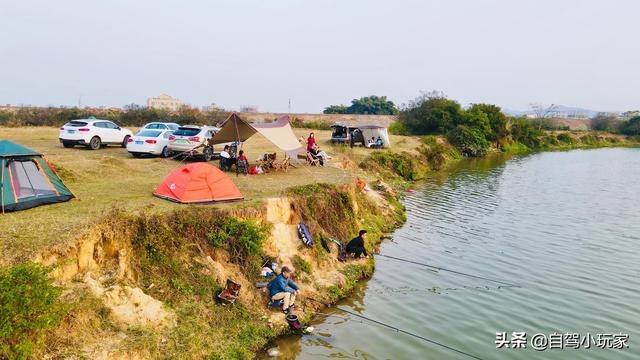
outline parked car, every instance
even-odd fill
[[[128,142],[126,147],[128,152],[132,154],[136,158],[146,154],[151,155],[157,155],[167,158],[169,155],[169,137],[173,134],[173,130],[152,130],[143,128],[142,130],[132,137],[128,139]]]
[[[181,154],[185,156],[199,156],[203,157],[205,161],[209,161],[213,159],[215,154],[213,146],[208,145],[207,142],[220,128],[206,126],[202,127],[191,125],[178,127],[169,138],[169,150],[170,156]]]
[[[123,128],[112,122],[107,120],[93,119],[81,119],[71,121],[60,128],[59,136],[59,140],[65,148],[71,148],[77,145],[87,146],[94,150],[96,150],[105,145],[119,145],[125,148],[129,138],[133,135],[130,130]]]
[[[170,130],[174,131],[178,129],[180,125],[176,123],[160,122],[153,122],[145,124],[142,128],[143,129],[166,130]]]

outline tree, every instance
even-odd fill
[[[449,132],[447,137],[450,143],[454,145],[464,156],[477,157],[485,155],[489,146],[489,144],[484,135],[479,129],[470,127],[463,125],[459,125]]]
[[[525,145],[530,148],[536,148],[540,145],[540,141],[539,137],[544,133],[542,131],[534,127],[531,122],[524,118],[513,118],[511,126],[511,135],[514,141],[519,142]]]
[[[619,130],[622,123],[616,116],[610,114],[604,113],[598,113],[597,116],[591,119],[591,130],[602,131],[615,132]]]
[[[462,110],[460,105],[455,101],[447,99],[443,94],[432,92],[426,93],[413,100],[400,111],[398,121],[412,134],[418,135],[439,134],[443,134],[453,129],[460,121]]]
[[[637,116],[630,119],[621,126],[621,132],[626,135],[633,136],[640,135],[640,116]]]
[[[327,107],[326,107],[323,112],[325,114],[346,114],[348,106],[344,105],[332,105]]]
[[[500,107],[492,104],[473,104],[466,112],[471,112],[480,111],[487,115],[491,132],[487,134],[487,139],[496,143],[496,147],[499,147],[499,141],[509,135],[507,128],[509,121],[506,115],[502,112]]]
[[[364,114],[387,115],[395,115],[398,111],[395,105],[392,101],[388,100],[386,96],[377,96],[374,95],[352,100],[352,104],[346,110],[346,114]]]

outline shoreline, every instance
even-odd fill
[[[423,181],[428,174],[445,174],[462,161],[483,161],[499,155],[524,155],[537,152],[612,147],[639,147],[637,143],[583,143],[530,150],[512,146],[504,151],[492,151],[480,158],[465,158],[457,155],[451,147],[437,147],[441,140],[407,137],[399,140],[414,139],[412,145],[403,150],[368,151],[334,148],[336,161],[342,166],[340,181],[332,184],[315,182],[287,187],[273,196],[257,196],[250,202],[219,207],[167,206],[166,210],[152,205],[127,210],[115,207],[103,214],[70,244],[44,248],[34,259],[38,263],[56,267],[51,274],[65,290],[64,301],[71,309],[58,328],[50,331],[45,340],[48,350],[37,355],[57,355],[79,352],[91,357],[152,358],[173,353],[224,358],[252,358],[269,342],[290,333],[281,312],[265,311],[261,304],[265,296],[253,286],[256,281],[256,257],[270,257],[298,269],[299,282],[312,290],[304,293],[332,304],[349,296],[356,285],[372,276],[375,269],[374,256],[366,261],[338,263],[334,253],[327,255],[318,242],[320,234],[347,241],[358,228],[367,228],[371,234],[369,247],[375,248],[407,218],[401,200],[404,190]],[[220,308],[214,298],[229,277],[238,280],[244,290],[238,304]],[[313,248],[303,248],[294,228],[299,221],[308,225],[316,243]],[[359,190],[352,180],[362,175],[373,189],[375,179],[382,179],[389,185],[366,192]],[[255,253],[237,248],[231,240],[245,235],[258,242]],[[127,168],[128,162],[102,156],[96,164]],[[84,178],[65,162],[61,172],[62,176]],[[84,346],[70,338],[86,333]],[[152,317],[140,313],[151,308],[159,308]],[[313,313],[302,312],[299,316],[305,322]],[[198,334],[201,339],[185,337],[184,332]],[[76,322],[81,319],[91,319],[92,325]],[[275,325],[272,330],[265,325],[269,320]],[[320,309],[316,302],[307,307]],[[214,235],[223,230],[225,236]]]

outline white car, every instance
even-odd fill
[[[108,120],[92,119],[80,119],[71,121],[60,128],[59,136],[59,140],[65,148],[71,148],[77,145],[87,146],[94,150],[98,149],[104,145],[119,145],[125,148],[129,138],[133,135],[130,130],[123,128]]]
[[[169,151],[171,155],[180,154],[184,156],[202,156],[206,162],[213,159],[214,155],[214,149],[206,143],[220,128],[206,126],[202,127],[190,125],[179,127],[169,138]]]
[[[142,130],[132,137],[128,139],[128,142],[126,146],[128,152],[137,158],[145,154],[153,155],[157,155],[167,158],[169,155],[169,151],[168,147],[169,143],[169,138],[173,132],[172,130],[152,130],[143,128]]]
[[[176,123],[160,122],[152,122],[144,125],[141,130],[143,129],[164,130],[170,130],[174,131],[178,129],[180,125]]]

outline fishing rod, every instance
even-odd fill
[[[356,313],[339,307],[334,307],[341,311],[346,313],[382,326],[387,328],[416,338],[424,341],[444,348],[449,350],[466,356],[474,359],[481,360],[485,360],[477,356],[452,347],[439,342],[414,333],[407,331],[385,323]],[[331,304],[325,303],[321,301],[311,298],[306,298],[327,307],[331,307]]]
[[[377,256],[396,260],[414,264],[426,267],[432,269],[444,271],[449,272],[456,274],[465,276],[484,280],[500,284],[511,287],[521,287],[521,286],[509,283],[502,281],[476,275],[465,273],[458,271],[428,264],[414,261],[397,257],[391,256],[389,255],[377,254]]]

